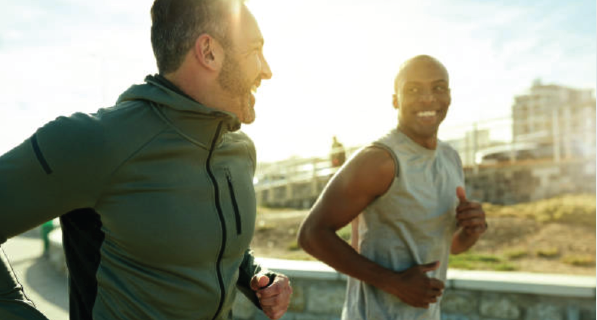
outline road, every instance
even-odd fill
[[[51,320],[68,320],[68,292],[66,275],[60,273],[54,269],[46,259],[42,257],[43,245],[39,237],[40,233],[38,228],[19,236],[8,240],[2,247],[8,257],[19,280],[25,289],[25,294],[36,304],[37,308]]]

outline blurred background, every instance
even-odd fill
[[[273,72],[273,79],[263,82],[256,95],[256,122],[242,128],[255,142],[259,164],[255,179],[259,213],[253,247],[258,255],[286,259],[311,259],[296,246],[296,228],[329,179],[357,150],[397,126],[397,113],[392,107],[393,82],[400,63],[417,54],[430,54],[444,63],[450,73],[452,104],[439,136],[458,151],[465,166],[468,195],[485,203],[492,228],[476,250],[451,262],[451,268],[585,275],[595,275],[595,173],[596,1],[485,1],[463,0],[442,1],[340,0],[251,0],[246,3],[257,18],[265,39],[264,52]],[[113,105],[120,93],[157,71],[150,43],[150,1],[0,0],[0,155],[28,138],[38,127],[60,115],[68,115],[78,111],[89,112]],[[37,260],[45,252],[37,231],[14,239],[2,246],[17,261],[15,269],[53,319],[64,319],[67,302],[62,281],[63,273],[45,270],[52,264],[61,266],[60,258]],[[342,237],[350,239],[350,230],[342,229]]]

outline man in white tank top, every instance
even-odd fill
[[[305,251],[339,271],[349,276],[346,299],[342,315],[342,320],[440,319],[439,303],[443,292],[449,255],[464,252],[474,245],[487,228],[485,213],[479,203],[467,200],[464,189],[464,176],[459,156],[451,147],[437,139],[438,128],[446,116],[451,100],[447,69],[433,57],[422,55],[406,61],[401,67],[395,82],[394,106],[398,111],[399,126],[359,152],[342,167],[331,180],[301,226],[298,241]],[[353,229],[354,249],[336,235],[336,231],[355,220]]]

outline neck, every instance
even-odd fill
[[[193,72],[182,72],[181,68],[177,71],[163,76],[166,78],[186,94],[203,105],[215,109],[231,112],[230,107],[232,105],[230,100],[218,84],[216,78],[199,77]]]
[[[406,128],[402,127],[399,124],[398,129],[398,130],[405,134],[407,136],[416,143],[427,149],[434,150],[437,148],[437,132],[430,136],[422,136],[411,131]]]

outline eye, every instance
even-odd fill
[[[446,86],[440,85],[434,87],[434,91],[440,93],[444,93],[448,92],[449,89]]]
[[[418,87],[411,87],[406,89],[406,93],[411,94],[418,94],[420,90],[419,89]]]

